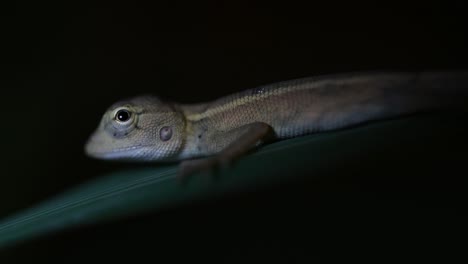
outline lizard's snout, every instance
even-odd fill
[[[95,158],[102,158],[104,153],[103,148],[104,144],[103,140],[99,139],[99,135],[95,133],[93,133],[89,138],[85,144],[84,149],[85,154],[90,157]]]
[[[93,138],[93,136],[91,136],[86,142],[84,147],[84,151],[87,156],[94,157],[95,151],[95,144]]]

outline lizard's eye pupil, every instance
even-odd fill
[[[131,115],[131,113],[127,110],[119,110],[116,114],[116,119],[121,122],[126,122],[130,119]]]

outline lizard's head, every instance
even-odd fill
[[[176,156],[183,146],[184,140],[185,119],[181,113],[174,109],[172,105],[163,102],[156,97],[144,96],[140,96],[131,99],[115,103],[104,114],[97,129],[91,136],[86,144],[85,149],[86,154],[91,157],[100,159],[119,160],[129,160],[148,161],[167,160]]]

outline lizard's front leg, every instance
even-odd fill
[[[271,126],[265,123],[259,122],[254,122],[228,132],[226,133],[234,133],[236,139],[219,153],[213,156],[199,159],[182,161],[180,165],[178,174],[177,176],[180,182],[184,182],[188,177],[194,173],[203,171],[208,172],[220,166],[223,167],[227,167],[234,161],[256,146],[260,142],[268,140],[273,133],[273,130]]]

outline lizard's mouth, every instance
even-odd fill
[[[115,159],[119,158],[126,159],[131,158],[137,156],[137,155],[131,153],[139,152],[137,151],[141,149],[147,146],[140,145],[127,147],[114,148],[106,150],[100,149],[102,150],[97,150],[93,148],[91,144],[86,144],[85,151],[86,154],[91,157],[99,159]]]

